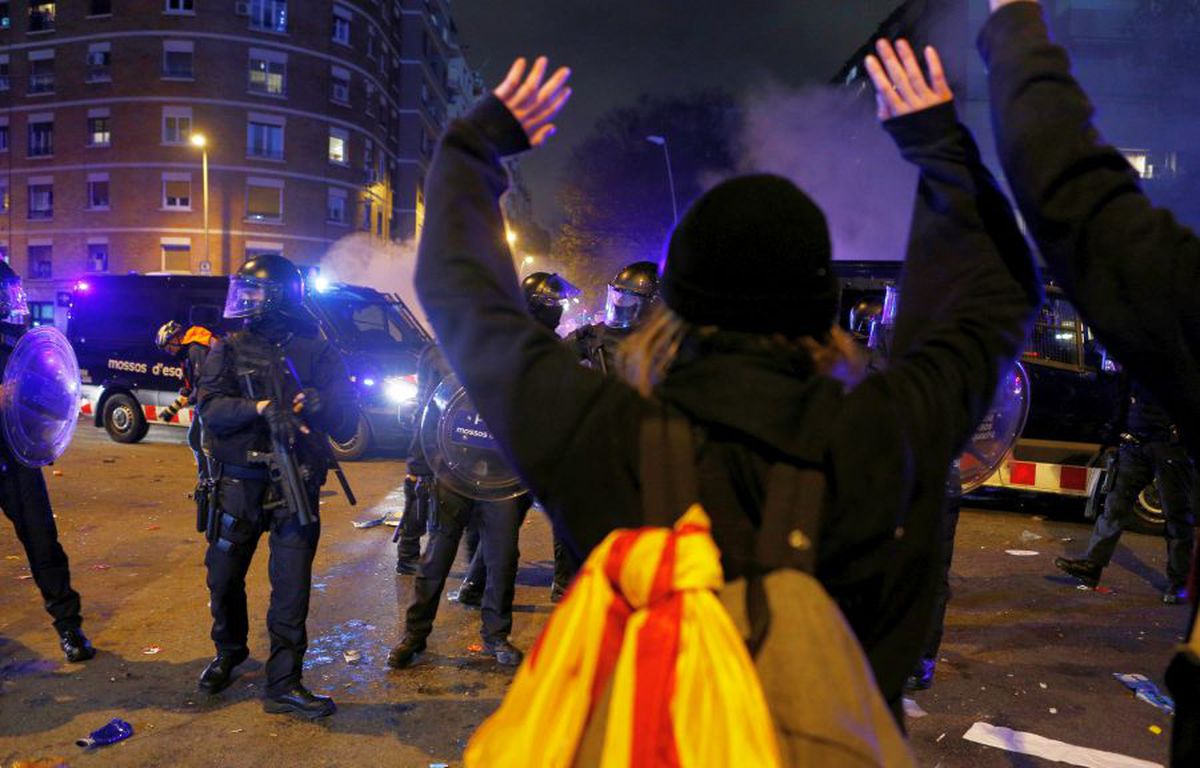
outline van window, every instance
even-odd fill
[[[223,316],[223,307],[210,304],[198,304],[191,307],[189,313],[189,326],[202,326],[214,330],[220,327]]]
[[[375,348],[404,343],[408,340],[401,320],[394,307],[383,301],[377,302],[346,298],[322,299],[322,305],[329,317],[339,338],[350,347]]]

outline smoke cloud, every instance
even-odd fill
[[[427,331],[432,331],[423,308],[417,298],[414,283],[417,247],[415,240],[394,243],[376,238],[361,231],[342,238],[332,245],[320,262],[320,274],[330,281],[367,286],[380,291],[397,294],[412,311]]]
[[[812,87],[797,90],[771,84],[745,96],[745,119],[740,143],[739,173],[770,172],[790,178],[817,202],[828,217],[835,260],[903,260],[918,176],[915,169],[901,158],[896,147],[874,117],[874,102],[846,88]]]

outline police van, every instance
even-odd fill
[[[1038,313],[1020,358],[1020,386],[1028,407],[1022,424],[972,492],[977,498],[993,494],[1070,498],[1082,500],[1087,518],[1098,514],[1111,480],[1111,447],[1106,445],[1114,431],[1112,422],[1118,411],[1119,387],[1116,367],[1058,286],[1045,284],[1046,299]],[[897,287],[901,262],[835,262],[834,269],[840,284],[840,324],[866,341],[864,329],[855,325],[864,308],[874,306],[881,312],[889,288]],[[1160,531],[1165,519],[1153,483],[1141,492],[1135,509],[1137,529],[1147,532]],[[962,459],[964,466],[976,459],[967,452]]]
[[[184,326],[204,326],[220,336],[238,328],[240,321],[222,318],[229,278],[182,275],[137,275],[91,276],[74,285],[67,333],[80,363],[82,382],[82,414],[97,427],[104,428],[114,441],[133,444],[143,439],[152,425],[188,426],[195,417],[192,407],[182,408],[165,423],[159,417],[177,397],[184,376],[180,362],[163,353],[154,344],[155,331],[172,318]],[[356,433],[344,443],[332,442],[335,454],[342,459],[357,459],[373,447],[393,448],[407,445],[412,412],[416,406],[416,364],[420,351],[430,337],[399,297],[366,287],[311,280],[305,306],[318,318],[322,334],[341,352],[358,391],[360,410]]]

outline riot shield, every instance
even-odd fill
[[[24,334],[13,349],[5,366],[0,399],[0,419],[8,448],[19,462],[30,467],[40,467],[52,463],[65,451],[73,435],[80,408],[80,371],[76,357],[66,337],[52,327],[39,327]]]
[[[1028,374],[1023,366],[1018,361],[1009,373],[1002,377],[991,407],[972,436],[959,460],[963,493],[969,493],[983,484],[999,467],[1022,433],[1029,410],[1030,400],[1030,390]]]
[[[473,405],[465,390],[454,375],[449,375],[437,387],[422,411],[420,419],[420,440],[427,462],[439,481],[453,491],[469,498],[485,501],[500,501],[514,498],[525,492],[517,476],[502,455],[494,438]]]

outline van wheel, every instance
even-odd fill
[[[103,411],[103,420],[104,426],[111,439],[120,443],[135,443],[141,441],[147,434],[149,426],[136,399],[126,394],[114,394],[107,399]]]
[[[1134,506],[1134,522],[1131,529],[1137,532],[1153,535],[1163,535],[1165,524],[1165,516],[1159,495],[1157,484],[1153,481],[1139,493]]]
[[[371,445],[371,434],[369,425],[365,416],[359,412],[355,431],[351,437],[344,442],[340,442],[330,437],[330,443],[334,456],[340,461],[355,461],[363,457]]]

